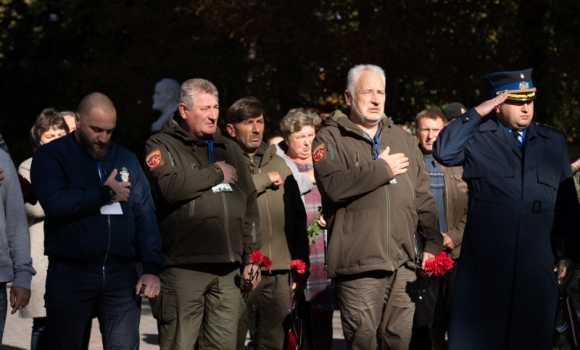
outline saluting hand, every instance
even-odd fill
[[[392,170],[394,175],[400,175],[406,173],[409,165],[409,159],[403,153],[389,154],[390,150],[390,147],[387,147],[378,157],[385,160]]]
[[[486,116],[498,106],[504,102],[508,97],[508,96],[507,92],[503,92],[501,93],[495,97],[482,103],[476,107],[475,106],[475,110],[483,117]]]
[[[113,170],[107,179],[104,184],[110,186],[116,193],[116,199],[112,202],[127,202],[129,197],[131,184],[130,182],[119,182],[115,180],[117,173],[117,169],[113,169]]]
[[[3,170],[3,168],[0,168],[0,186],[1,186],[4,179]]]

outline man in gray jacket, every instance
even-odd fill
[[[8,282],[12,282],[9,298],[12,315],[19,309],[27,306],[30,298],[30,283],[32,277],[35,273],[30,255],[30,243],[28,227],[21,190],[16,170],[8,154],[0,149],[0,167],[4,169],[5,179],[0,187],[0,317],[0,343],[2,339],[6,319],[7,305],[7,295],[6,286]]]

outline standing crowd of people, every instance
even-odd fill
[[[157,321],[160,349],[244,349],[249,328],[255,349],[286,349],[289,325],[288,310],[302,297],[309,305],[314,350],[331,349],[333,311],[339,310],[347,349],[482,349],[550,349],[554,336],[559,284],[569,285],[575,263],[580,261],[580,207],[563,134],[533,121],[536,92],[529,70],[491,73],[485,77],[492,97],[471,110],[455,102],[442,109],[426,108],[416,116],[413,136],[384,114],[386,76],[377,65],[357,65],[348,72],[344,94],[347,107],[334,111],[324,123],[317,114],[302,108],[291,109],[280,122],[280,140],[264,141],[265,111],[260,100],[249,95],[238,100],[227,109],[225,133],[218,128],[219,98],[217,87],[205,79],[187,79],[176,94],[178,82],[166,79],[156,86],[154,109],[162,111],[141,157],[110,140],[118,117],[113,103],[105,94],[94,92],[83,98],[75,112],[42,111],[29,132],[34,156],[15,168],[6,149],[0,153],[0,341],[8,307],[33,320],[31,349],[87,349],[93,316],[98,318],[104,349],[138,349],[141,298],[148,298]],[[443,252],[449,256],[453,266],[443,275],[430,273],[426,267]],[[565,242],[555,253],[554,235]],[[558,260],[565,261],[556,272]]]

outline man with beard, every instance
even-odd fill
[[[322,196],[323,212],[329,232],[328,253],[328,274],[336,283],[343,330],[349,349],[376,349],[378,331],[382,349],[408,349],[415,306],[410,288],[416,279],[415,271],[418,267],[414,241],[416,231],[424,237],[425,245],[422,257],[423,262],[441,250],[443,246],[438,224],[435,200],[429,191],[430,180],[421,154],[412,136],[396,125],[384,114],[385,94],[385,74],[380,67],[372,65],[359,65],[349,70],[345,95],[349,108],[335,111],[317,135],[313,144],[313,156],[316,181]]]
[[[116,110],[110,99],[101,93],[92,93],[85,97],[78,106],[75,132],[38,148],[32,162],[31,175],[34,193],[45,211],[45,254],[50,258],[46,285],[45,304],[47,311],[47,326],[40,346],[44,349],[77,349],[81,347],[84,328],[94,309],[99,320],[105,348],[126,349],[139,348],[140,297],[153,298],[159,293],[159,273],[164,265],[164,258],[160,251],[161,241],[154,214],[155,210],[148,183],[134,154],[121,146],[110,141],[116,122]],[[143,263],[143,274],[139,277],[135,263],[139,260]]]

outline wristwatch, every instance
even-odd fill
[[[116,200],[117,196],[116,192],[111,188],[109,192],[110,200],[110,202],[112,202]]]

